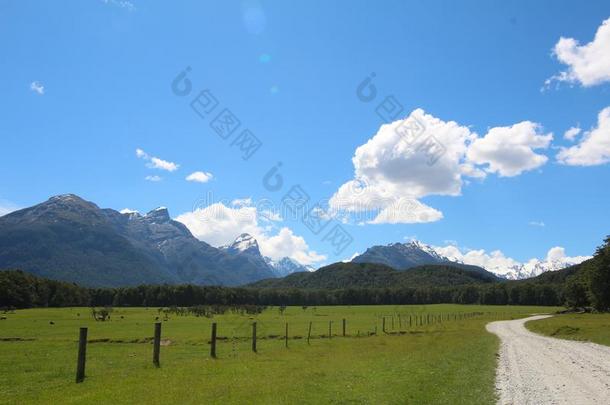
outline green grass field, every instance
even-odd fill
[[[610,346],[610,314],[572,314],[558,315],[551,318],[535,321],[526,322],[526,327],[530,330],[534,332],[558,338],[582,341],[588,341]]]
[[[116,308],[107,322],[94,322],[88,308],[42,309],[21,310],[6,314],[0,324],[0,403],[20,404],[28,403],[254,403],[489,404],[494,403],[494,377],[498,342],[495,336],[485,332],[485,324],[491,320],[522,317],[532,313],[551,312],[557,308],[432,305],[428,306],[346,306],[306,308],[290,307],[283,314],[276,308],[270,308],[255,317],[230,314],[207,318],[171,315],[165,322],[156,308]],[[86,381],[75,385],[78,331],[81,326],[89,327]],[[161,356],[161,368],[152,366],[152,345],[148,339],[153,336],[153,325],[158,315],[163,322]],[[218,323],[218,359],[210,359],[210,322]],[[251,324],[256,319],[258,327],[258,354],[250,351]],[[438,321],[421,326],[413,324],[415,314]],[[285,348],[283,339],[286,321],[289,325],[289,347]],[[454,320],[453,314],[484,313],[473,317]],[[340,337],[342,318],[347,320],[347,337]],[[312,340],[308,345],[306,338],[309,322],[313,322]],[[396,334],[383,334],[381,318],[385,316],[388,331]],[[333,321],[333,338],[327,338],[329,321]],[[440,313],[451,318],[438,322]],[[368,336],[377,326],[378,336]]]

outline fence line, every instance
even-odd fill
[[[496,319],[502,316],[506,317],[508,313],[484,312],[468,312],[470,313],[434,314],[408,314],[408,325],[406,315],[402,314],[381,315],[383,334],[400,335],[408,333],[407,329],[412,329],[426,325],[440,324],[451,321],[461,321],[479,316],[486,315]],[[79,333],[76,380],[76,384],[84,381],[85,377],[86,352],[88,328],[81,327]],[[160,364],[161,331],[162,323],[157,321],[154,325],[153,352],[153,365],[158,368]],[[257,331],[257,321],[253,321],[251,325],[252,336],[243,338],[237,337],[233,340],[243,340],[250,339],[252,352],[258,353],[257,340],[261,339],[282,338],[282,336],[275,336],[259,337]],[[218,336],[218,322],[211,322],[210,358],[217,359],[217,340],[228,340]],[[341,336],[345,338],[368,336],[377,336],[377,321],[372,331],[368,331],[364,336],[359,328],[354,336],[347,333],[347,318],[342,318],[342,325]],[[307,331],[307,344],[310,345],[310,341],[316,337],[312,335],[313,321],[309,321]],[[289,323],[285,322],[284,344],[285,348],[289,348]],[[332,338],[332,320],[328,321],[328,336],[320,335],[318,338]],[[398,319],[398,330],[395,329],[395,315]],[[302,339],[302,336],[293,336],[292,339]],[[404,324],[407,330],[403,329],[403,315],[405,320]],[[390,323],[386,322],[386,318],[390,318]]]

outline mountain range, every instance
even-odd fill
[[[104,209],[73,194],[54,196],[45,202],[0,217],[0,269],[19,269],[47,278],[78,283],[84,286],[103,287],[129,286],[143,284],[177,284],[222,285],[231,286],[249,284],[262,280],[290,276],[289,282],[306,283],[326,277],[308,275],[315,269],[303,265],[288,257],[273,259],[262,255],[258,243],[254,237],[246,233],[239,235],[231,244],[217,248],[195,238],[184,224],[171,219],[167,208],[159,207],[143,215],[132,211],[119,212],[112,209]],[[315,273],[325,275],[351,268],[358,269],[360,264],[382,265],[370,274],[374,279],[395,280],[398,284],[417,279],[417,272],[407,275],[394,275],[423,267],[429,269],[439,265],[444,273],[453,269],[454,273],[449,278],[462,280],[462,276],[489,279],[491,274],[483,268],[466,264],[441,255],[431,246],[415,241],[371,247],[352,260],[352,268],[339,263],[320,269]],[[557,270],[570,264],[549,260],[545,262],[527,263],[528,267],[513,269],[508,278],[521,278],[534,276],[548,270]],[[392,275],[386,274],[388,269],[393,269]]]
[[[254,237],[247,233],[243,233],[236,238],[232,244],[220,247],[221,250],[231,255],[242,255],[250,257],[255,264],[261,268],[267,267],[276,277],[283,277],[296,272],[302,272],[315,271],[312,267],[303,265],[288,257],[284,257],[278,260],[273,260],[272,258],[262,255],[257,241]]]
[[[96,205],[72,194],[54,196],[43,203],[0,217],[0,269],[21,269],[40,276],[59,280],[75,282],[85,286],[106,287],[125,286],[142,284],[181,283],[227,285],[239,285],[286,274],[288,261],[283,259],[275,263],[261,256],[255,240],[249,239],[249,235],[241,235],[230,247],[216,248],[195,238],[182,223],[172,220],[166,208],[160,207],[144,215],[134,212],[121,213],[111,209],[101,209]],[[307,270],[295,264],[294,269]]]
[[[446,264],[452,264],[458,267],[469,266],[462,261],[455,258],[444,256],[433,247],[418,241],[412,241],[405,243],[394,243],[387,245],[368,248],[364,253],[355,257],[351,261],[355,263],[376,263],[383,264],[396,269],[401,270],[423,265]],[[589,258],[585,256],[573,258],[563,256],[555,258],[548,257],[544,260],[532,259],[525,263],[517,263],[507,267],[490,266],[485,269],[505,279],[514,280],[529,279],[549,271],[555,271],[576,265]]]
[[[405,243],[394,243],[382,246],[380,245],[369,248],[362,254],[355,257],[351,260],[354,263],[374,263],[383,264],[397,270],[406,270],[418,266],[426,265],[449,264],[459,268],[467,268],[485,270],[475,266],[470,266],[460,262],[453,261],[446,257],[439,254],[430,246],[417,241],[412,241]]]

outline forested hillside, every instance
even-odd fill
[[[226,287],[183,285],[144,285],[136,287],[96,289],[80,287],[75,284],[59,282],[36,277],[20,271],[0,271],[0,306],[24,308],[42,306],[100,306],[105,305],[128,306],[173,306],[254,304],[259,305],[324,305],[460,303],[464,304],[592,306],[603,312],[610,308],[610,236],[597,251],[593,259],[567,269],[546,273],[532,279],[516,281],[500,280],[495,276],[479,270],[469,270],[445,266],[424,266],[404,272],[398,272],[384,265],[338,263],[311,273],[296,273],[280,280],[266,280],[247,287]]]
[[[254,287],[279,288],[303,288],[326,289],[355,288],[397,288],[420,287],[440,287],[473,284],[501,282],[500,278],[475,266],[466,266],[458,267],[451,265],[426,265],[412,268],[407,271],[399,271],[382,264],[368,263],[351,263],[337,263],[321,268],[314,272],[305,272],[295,273],[280,279],[266,279],[250,285]]]

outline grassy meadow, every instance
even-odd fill
[[[0,328],[0,404],[46,403],[262,403],[491,404],[495,402],[494,379],[498,339],[485,331],[485,324],[493,320],[523,317],[532,313],[553,312],[558,308],[538,307],[431,305],[427,306],[362,306],[288,307],[283,313],[275,306],[255,316],[228,313],[210,318],[170,314],[167,319],[155,308],[115,308],[109,321],[94,322],[89,308],[35,309],[21,310],[1,315]],[[81,326],[89,327],[85,383],[75,384],[78,333]],[[152,366],[152,335],[157,316],[162,323],[161,368]],[[209,341],[212,321],[218,324],[217,359],[211,359]],[[251,352],[251,323],[257,320],[258,353]],[[424,325],[415,324],[415,315],[432,322]],[[344,317],[347,321],[347,337],[340,336]],[[306,338],[310,321],[312,324],[312,339],[308,345]],[[286,321],[289,326],[288,349],[284,340]],[[328,321],[332,321],[332,338],[328,337]],[[386,320],[387,334],[382,331],[383,316]],[[462,314],[479,313],[468,318]]]
[[[537,333],[558,338],[582,341],[587,341],[610,346],[610,314],[596,314],[586,313],[584,314],[564,314],[541,320],[527,322],[526,327],[530,330]]]

